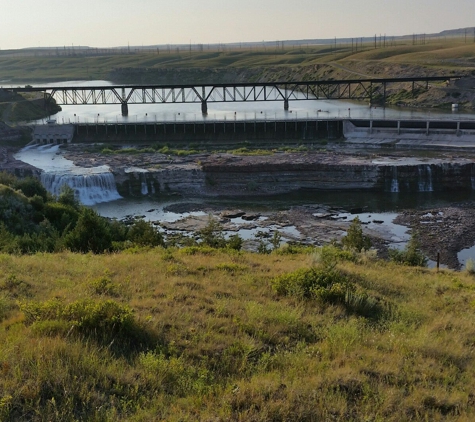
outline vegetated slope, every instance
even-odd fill
[[[16,123],[17,122],[36,120],[47,117],[60,111],[61,109],[52,98],[46,103],[41,93],[26,93],[22,95],[18,94],[12,94],[8,92],[0,90],[0,121]]]
[[[206,247],[161,248],[104,255],[61,253],[26,256],[0,255],[0,417],[1,421],[128,420],[206,420],[227,421],[332,420],[337,421],[472,420],[475,412],[473,391],[475,387],[474,337],[474,280],[471,274],[410,268],[371,260],[365,255],[355,255],[329,248],[316,259],[315,253],[296,248],[284,248],[267,256]]]

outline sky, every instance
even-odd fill
[[[135,46],[161,44],[197,44],[330,38],[359,37],[379,35],[403,35],[417,33],[435,33],[443,30],[475,26],[475,0],[165,0],[0,0],[0,49],[81,45],[95,47]]]

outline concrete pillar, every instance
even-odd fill
[[[121,104],[121,108],[122,116],[128,116],[128,106],[127,102],[122,102]]]
[[[426,135],[429,135],[429,131],[430,123],[428,120],[426,123]]]
[[[399,136],[400,132],[401,123],[399,120],[397,123],[397,132]]]
[[[460,135],[460,121],[458,121],[457,124],[457,129],[456,134],[457,136]]]
[[[287,111],[289,110],[289,103],[288,99],[284,99],[284,110]]]
[[[371,135],[373,132],[373,122],[374,121],[370,120],[370,130],[369,131]]]
[[[204,99],[201,103],[201,110],[203,115],[207,115],[208,113],[207,103]]]

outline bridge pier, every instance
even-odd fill
[[[201,103],[201,110],[203,115],[207,115],[208,114],[208,110],[207,103],[204,99]]]
[[[121,108],[122,116],[128,116],[128,106],[127,102],[122,102],[121,104]]]
[[[289,110],[289,101],[288,99],[284,99],[284,110],[287,111]]]

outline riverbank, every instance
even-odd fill
[[[241,154],[203,152],[177,155],[177,151],[159,152],[149,148],[141,152],[140,148],[112,150],[98,146],[74,144],[64,145],[57,153],[53,153],[51,162],[58,166],[58,153],[86,171],[85,186],[93,186],[95,169],[100,168],[110,169],[114,177],[118,192],[129,201],[150,197],[150,203],[145,210],[131,212],[143,216],[169,234],[199,231],[208,223],[208,214],[213,215],[228,233],[247,233],[249,249],[254,251],[257,246],[255,235],[260,231],[271,237],[275,231],[283,233],[284,240],[312,245],[322,245],[341,238],[345,233],[352,218],[358,214],[381,257],[387,257],[389,248],[404,244],[410,236],[403,227],[395,227],[392,220],[400,213],[396,223],[411,229],[420,239],[424,251],[433,261],[441,251],[441,262],[451,268],[461,268],[457,258],[458,252],[475,244],[472,205],[469,199],[449,209],[448,204],[455,201],[455,191],[459,190],[459,195],[469,198],[473,189],[474,153],[443,151],[436,153],[429,151],[377,151],[360,147],[348,149],[350,145],[338,142],[327,145],[326,149],[297,152],[241,150]],[[290,202],[278,208],[270,206],[264,213],[244,205],[247,201],[267,199],[270,205],[278,198],[282,203],[290,194],[305,191],[340,196],[339,205],[333,207],[320,198],[294,204]],[[393,215],[377,215],[381,207],[360,199],[354,206],[350,195],[364,196],[371,193],[381,201],[398,202],[406,196],[423,196],[412,205],[385,207],[387,211],[398,209]],[[163,209],[162,215],[152,212],[164,198],[200,198],[199,204],[186,204],[182,199],[173,201],[178,208]],[[444,191],[451,192],[452,200],[438,207],[421,198]],[[16,162],[11,155],[4,167],[34,170],[31,166]],[[430,209],[432,214],[439,216],[431,226],[420,219],[430,211],[420,211],[421,208]],[[172,221],[163,219],[163,212],[183,214]],[[230,216],[239,207],[248,215],[236,219]],[[75,173],[74,184],[78,190],[81,180]],[[201,211],[200,215],[185,215],[194,211]],[[113,213],[109,216],[123,218]],[[103,184],[102,177],[97,182]]]
[[[302,189],[336,191],[340,190],[343,197],[351,190],[379,190],[388,194],[397,186],[402,192],[413,184],[413,192],[446,189],[472,189],[472,170],[474,158],[472,153],[455,153],[450,151],[432,152],[411,152],[411,157],[404,151],[377,153],[373,150],[346,150],[340,145],[334,145],[326,151],[311,151],[296,153],[277,153],[270,151],[265,155],[242,156],[222,153],[194,154],[187,156],[153,153],[127,155],[86,152],[79,146],[70,145],[63,151],[66,157],[82,167],[109,165],[117,178],[120,193],[135,192],[135,196],[142,196],[144,183],[149,194],[153,188],[156,194],[170,193],[207,198],[258,197],[265,195],[285,195]],[[289,227],[295,229],[294,235],[286,238],[297,242],[320,245],[339,239],[344,235],[351,219],[351,209],[342,207],[334,209],[320,204],[293,207],[287,210],[267,214],[265,220],[249,221],[242,225],[222,215],[223,209],[210,208],[203,204],[186,206],[181,204],[181,213],[199,209],[215,216],[226,231],[272,229],[270,233]],[[430,208],[430,211],[404,210],[395,222],[413,230],[420,240],[424,251],[431,260],[437,260],[437,252],[441,252],[441,263],[452,268],[461,268],[456,253],[475,244],[473,203],[461,203],[450,207]],[[355,210],[362,218],[367,233],[381,256],[387,256],[388,248],[405,241],[404,230],[394,234],[389,227],[392,221],[382,221],[372,216],[375,210],[368,208]],[[172,223],[155,222],[167,231],[199,231],[208,222],[206,216],[194,216]],[[430,213],[437,215],[436,224],[426,224],[422,216]],[[437,169],[445,169],[446,174],[453,173],[444,182]],[[461,183],[462,172],[453,172],[468,167],[465,183]],[[393,177],[394,172],[400,176],[395,185]],[[388,176],[386,180],[378,180],[380,174]]]

